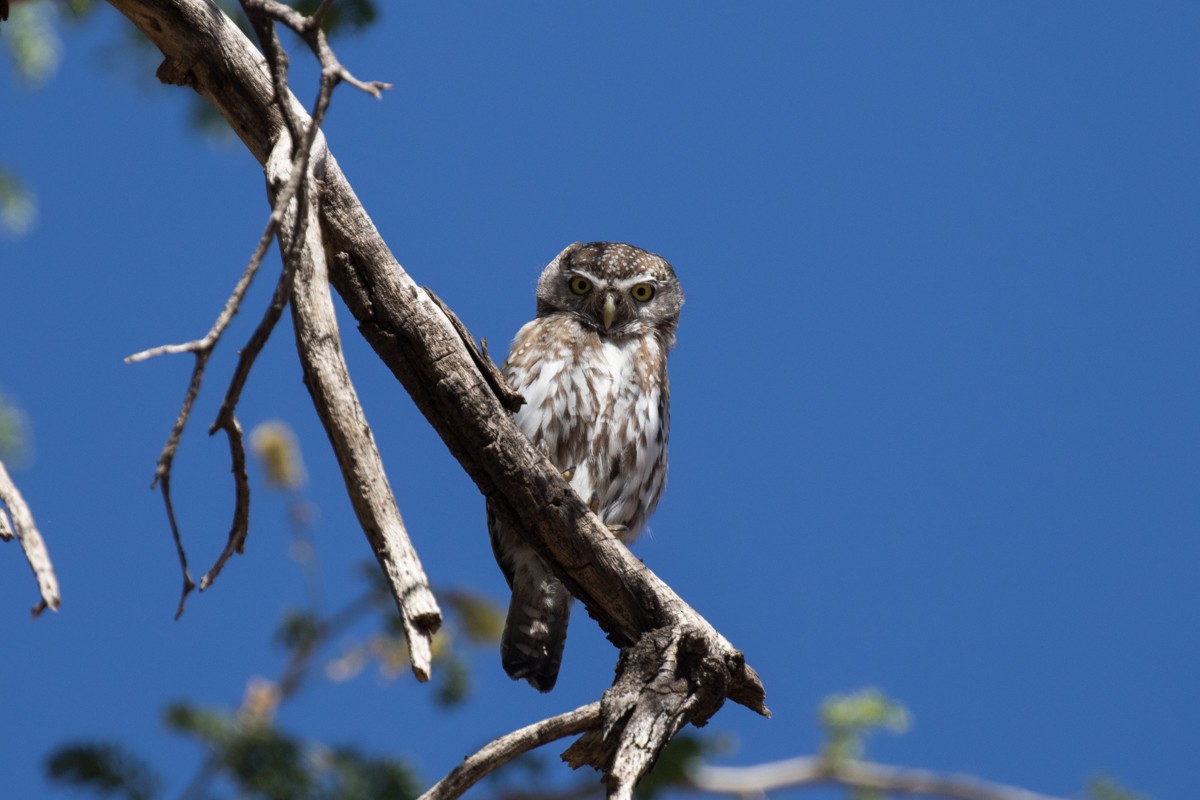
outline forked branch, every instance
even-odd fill
[[[266,0],[248,0],[244,4],[270,60],[274,107],[292,134],[292,141],[302,142],[291,155],[292,165],[282,187],[275,187],[277,200],[248,264],[212,328],[204,337],[186,343],[154,347],[126,358],[130,364],[160,355],[191,352],[196,358],[180,412],[159,457],[152,488],[160,485],[182,575],[182,588],[175,618],[183,614],[188,596],[196,586],[190,574],[186,552],[171,495],[171,472],[181,439],[200,390],[211,354],[238,310],[282,221],[283,209],[297,196],[303,206],[308,202],[307,186],[302,184],[319,130],[335,87],[342,79],[377,97],[390,84],[357,81],[337,60],[320,29],[320,21],[330,6],[326,2],[309,18],[284,5]],[[239,353],[239,360],[215,420],[208,433],[225,430],[229,443],[235,494],[233,518],[223,551],[198,584],[201,591],[211,585],[232,555],[242,553],[249,526],[250,487],[246,471],[244,434],[235,413],[240,396],[254,363],[278,321],[292,289],[292,272],[286,261],[272,299],[254,333]],[[287,57],[276,36],[273,21],[277,19],[297,31],[322,61],[322,75],[318,96],[308,124],[287,87]],[[166,80],[179,76],[166,63],[159,76]]]

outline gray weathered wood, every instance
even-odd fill
[[[285,262],[294,273],[290,305],[304,379],[337,458],[354,511],[393,590],[406,636],[413,673],[424,682],[431,677],[431,638],[441,624],[441,613],[407,533],[372,433],[351,380],[341,348],[335,312],[329,288],[326,260],[313,199],[297,197],[289,204],[278,231]],[[293,165],[289,135],[283,132],[267,164],[268,185],[274,188],[285,184]],[[302,238],[296,242],[296,218]]]
[[[604,716],[604,741],[577,753],[579,763],[593,763],[612,774],[613,758],[630,750],[621,746],[621,737],[649,731],[655,739],[637,746],[648,755],[633,760],[635,776],[610,785],[610,794],[621,796],[681,724],[705,721],[727,697],[767,715],[762,683],[740,653],[612,536],[515,425],[471,359],[466,346],[444,314],[401,267],[379,235],[330,152],[322,150],[314,166],[320,185],[319,213],[332,282],[356,320],[363,335],[404,386],[460,464],[497,509],[529,537],[529,543],[548,560],[617,646],[624,648],[641,643],[636,653],[657,652],[664,661],[651,671],[644,658],[622,657],[614,695],[626,699],[609,703]],[[192,87],[214,104],[260,162],[264,162],[282,125],[273,104],[270,81],[262,56],[215,6],[203,0],[110,0],[162,49],[166,58],[158,73],[163,81]],[[639,714],[620,716],[645,693],[660,694],[665,686],[684,695],[657,708],[641,701]],[[486,542],[481,507],[480,546]],[[638,730],[624,730],[631,718]]]
[[[57,612],[61,603],[58,582],[45,544],[27,504],[1,461],[0,464],[0,540],[7,541],[14,537],[18,540],[37,582],[41,599],[33,608],[33,616],[38,616],[46,607]]]

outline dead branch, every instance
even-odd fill
[[[150,487],[160,486],[182,573],[183,584],[175,618],[179,619],[185,608],[187,597],[195,586],[188,567],[186,552],[174,510],[170,486],[173,462],[192,409],[201,387],[209,358],[241,304],[247,290],[258,271],[279,223],[280,215],[273,211],[242,275],[209,332],[203,338],[182,344],[158,346],[132,355],[125,359],[125,363],[135,363],[160,355],[191,352],[196,358],[181,409],[157,462],[155,476]],[[236,488],[234,519],[228,539],[227,554],[234,549],[241,553],[249,518],[249,490],[245,472],[244,446],[240,425],[233,417],[233,407],[223,407],[209,435],[219,429],[225,429],[229,437]],[[227,402],[233,394],[235,404],[245,378],[236,374],[226,397]],[[205,577],[205,588],[215,578],[228,555],[224,553]],[[246,374],[258,350],[252,350],[242,357],[239,368],[246,362]],[[270,331],[269,326],[263,335],[264,342]]]
[[[947,774],[930,771],[855,760],[831,760],[814,755],[745,767],[730,767],[702,764],[692,770],[689,775],[689,787],[706,792],[736,795],[742,797],[761,796],[770,791],[822,785],[836,785],[848,788],[895,794],[908,794],[949,798],[956,800],[1062,800],[1057,798],[1031,792],[1021,788],[987,781],[972,776]]]
[[[602,721],[563,753],[563,758],[574,768],[587,765],[603,771],[609,797],[630,800],[635,783],[652,767],[665,744],[689,721],[700,727],[719,709],[727,694],[730,667],[721,661],[720,651],[701,629],[686,629],[681,626],[649,631],[633,646],[623,650],[618,664],[616,683],[604,693],[601,704]]]
[[[600,702],[595,702],[574,710],[530,725],[495,739],[463,762],[422,795],[418,800],[451,800],[460,796],[483,777],[530,750],[556,740],[592,729],[599,724],[601,716]]]
[[[390,84],[358,81],[337,61],[320,28],[320,19],[328,10],[328,3],[323,3],[311,19],[270,0],[248,0],[243,4],[259,35],[264,51],[271,55],[270,66],[275,106],[288,126],[293,141],[304,142],[295,150],[291,171],[248,264],[216,322],[205,337],[184,344],[159,346],[130,356],[125,361],[132,364],[158,355],[192,352],[196,360],[182,407],[157,464],[152,488],[160,483],[181,570],[183,583],[175,618],[182,616],[188,595],[196,586],[188,568],[186,551],[172,502],[170,477],[175,455],[202,384],[208,360],[243,299],[279,227],[284,206],[299,194],[302,206],[309,199],[300,182],[307,171],[313,145],[337,83],[344,80],[378,98],[382,89],[390,88]],[[239,352],[239,360],[219,412],[208,433],[224,430],[228,437],[235,485],[235,500],[233,518],[224,550],[198,584],[202,591],[211,585],[232,555],[243,552],[248,533],[250,490],[245,465],[245,446],[242,428],[235,414],[242,390],[257,357],[280,318],[292,285],[292,273],[286,263],[272,300],[246,346]],[[310,123],[305,127],[302,112],[296,108],[286,80],[288,61],[274,31],[273,20],[277,18],[298,32],[322,61],[322,76]]]
[[[243,431],[236,417],[236,408],[246,381],[258,356],[277,324],[291,294],[294,274],[289,259],[284,259],[284,265],[271,300],[254,332],[239,353],[238,362],[215,420],[209,431],[210,437],[218,430],[225,430],[230,444],[232,468],[235,481],[235,511],[225,548],[198,584],[201,591],[209,587],[232,556],[243,552],[249,524],[249,482],[245,467],[245,451]],[[313,114],[314,122],[307,131],[302,131],[299,118],[289,102],[290,95],[287,82],[288,59],[279,42],[270,18],[261,12],[257,13],[244,3],[265,52],[270,55],[269,63],[275,94],[275,104],[286,122],[293,141],[303,140],[302,146],[290,155],[294,164],[283,186],[276,188],[277,200],[252,257],[251,264],[260,264],[283,219],[283,210],[295,195],[307,203],[307,190],[301,179],[307,172],[312,145],[329,102],[332,89],[323,80]],[[179,613],[183,610],[182,599]]]
[[[281,250],[295,276],[291,301],[293,321],[305,381],[338,460],[352,505],[391,586],[406,635],[413,671],[421,682],[430,679],[432,634],[441,626],[441,614],[407,534],[377,448],[344,361],[328,279],[325,256],[313,203],[307,205],[308,218],[295,228],[303,233],[302,243],[291,240],[292,224],[280,227]],[[281,152],[288,146],[285,133],[267,167],[269,181],[282,183],[291,160]]]
[[[316,204],[323,240],[333,267],[331,279],[367,339],[403,385],[498,514],[508,518],[550,564],[619,648],[627,648],[651,637],[638,651],[656,653],[666,660],[652,673],[639,658],[621,658],[622,674],[632,671],[628,682],[616,681],[623,701],[604,704],[604,743],[582,756],[621,757],[631,749],[618,744],[621,737],[644,731],[664,739],[639,743],[638,774],[682,723],[702,723],[728,698],[766,715],[763,684],[741,654],[607,531],[556,470],[515,426],[444,313],[420,290],[391,254],[323,142],[318,139],[313,157],[320,188]],[[284,126],[265,60],[227,19],[205,0],[110,0],[158,46],[166,58],[158,73],[163,81],[192,87],[215,105],[259,161],[266,161]],[[659,689],[693,694],[676,702],[641,703],[633,689],[633,675]],[[623,714],[631,697],[639,713],[609,718],[609,713]],[[609,789],[620,797],[636,774]]]
[[[27,504],[4,466],[0,461],[0,540],[7,541],[15,537],[19,542],[38,584],[41,600],[32,608],[32,616],[37,617],[47,608],[57,612],[61,603],[57,579],[45,544]]]

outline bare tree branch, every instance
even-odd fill
[[[273,0],[243,0],[242,6],[252,18],[256,16],[275,20],[289,27],[303,39],[321,64],[323,80],[329,80],[332,85],[344,81],[378,99],[382,98],[382,91],[393,88],[391,84],[380,81],[361,81],[354,77],[338,60],[328,44],[327,38],[321,26],[324,18],[332,6],[332,0],[324,0],[310,16],[305,16],[291,7]],[[318,112],[313,115],[319,125],[324,112],[317,103]],[[271,53],[264,49],[269,59],[273,57]]]
[[[296,337],[306,384],[337,457],[353,507],[393,591],[407,639],[413,672],[420,681],[429,680],[431,668],[431,637],[441,625],[441,615],[417,555],[410,542],[383,467],[383,463],[345,365],[328,280],[324,249],[314,207],[310,202],[306,211],[311,216],[299,227],[305,236],[302,245],[290,239],[291,226],[286,224],[280,228],[281,247],[295,275],[291,304]],[[267,164],[269,180],[282,182],[280,171],[290,168],[289,159],[273,157]],[[280,153],[287,138],[284,134],[275,152]]]
[[[320,17],[328,11],[328,3],[323,3],[314,16],[315,22],[286,6],[266,0],[248,0],[243,4],[258,32],[265,51],[269,52],[275,104],[286,122],[293,141],[303,140],[303,145],[296,150],[292,172],[279,196],[283,207],[301,191],[301,178],[305,175],[313,145],[337,83],[344,80],[376,96],[391,85],[376,81],[368,85],[354,79],[336,60],[319,26]],[[175,618],[182,616],[188,595],[196,586],[188,568],[186,551],[171,498],[170,481],[173,462],[193,405],[199,393],[210,355],[237,311],[277,231],[283,213],[275,207],[242,276],[207,336],[183,344],[159,346],[127,357],[125,363],[134,363],[159,355],[192,352],[196,360],[182,407],[157,464],[152,488],[160,483],[181,570],[183,583]],[[239,357],[239,363],[209,435],[225,429],[229,442],[235,486],[234,513],[225,548],[199,583],[200,590],[208,589],[232,554],[243,552],[249,521],[250,488],[245,466],[245,448],[242,427],[234,415],[243,386],[257,357],[281,315],[292,281],[290,270],[285,266],[271,304]],[[322,78],[311,121],[306,127],[286,83],[287,56],[280,45],[271,20],[278,18],[298,32],[322,60]]]
[[[781,789],[822,785],[837,785],[850,788],[900,794],[910,794],[966,800],[1062,800],[1058,798],[1031,792],[1021,788],[987,781],[967,775],[953,775],[855,760],[830,760],[813,755],[746,767],[699,765],[689,775],[690,786],[701,791],[750,797],[762,796],[767,792]]]
[[[452,800],[460,796],[468,789],[488,774],[528,751],[547,743],[591,729],[600,723],[601,715],[600,702],[595,702],[574,710],[530,725],[495,739],[463,762],[422,795],[418,800]]]
[[[160,355],[190,352],[195,355],[195,362],[180,412],[157,462],[151,489],[160,485],[182,573],[183,583],[175,618],[183,614],[188,596],[195,587],[188,566],[186,553],[173,505],[170,487],[172,467],[183,433],[200,390],[209,358],[238,309],[261,264],[279,223],[278,215],[273,212],[241,277],[209,332],[203,338],[176,345],[164,345],[134,354],[125,359],[125,363],[135,363]],[[249,512],[249,493],[244,464],[244,445],[241,441],[241,427],[232,416],[232,406],[227,413],[224,406],[210,434],[223,427],[229,436],[236,486],[234,518],[229,537],[239,553],[244,542]],[[228,555],[223,555],[205,578],[206,587],[219,571]],[[250,351],[251,362],[257,351]]]
[[[45,544],[27,504],[4,466],[0,461],[0,507],[0,540],[8,541],[14,537],[18,540],[37,581],[41,599],[32,609],[32,616],[36,617],[48,608],[57,612],[61,603],[57,579]],[[5,514],[4,507],[11,518],[11,526]]]
[[[312,155],[320,184],[317,211],[335,287],[358,322],[360,331],[403,385],[498,514],[508,519],[550,564],[619,648],[638,646],[637,657],[621,657],[619,678],[602,702],[603,731],[580,756],[580,763],[591,763],[614,776],[614,760],[636,753],[609,791],[621,797],[675,731],[689,721],[700,725],[729,698],[767,715],[763,685],[745,657],[611,535],[546,458],[520,432],[473,361],[467,347],[445,315],[398,265],[320,138]],[[265,60],[216,8],[203,0],[112,0],[167,56],[158,73],[163,81],[192,87],[213,103],[257,158],[265,162],[285,126]],[[630,747],[621,741],[638,733],[654,737]],[[296,288],[293,299],[307,293]],[[651,654],[662,660],[651,666]]]
[[[245,467],[244,434],[236,416],[236,408],[246,381],[258,356],[281,317],[292,289],[294,273],[291,260],[284,258],[284,264],[271,301],[257,327],[239,354],[239,359],[220,409],[209,431],[210,436],[222,429],[226,431],[231,451],[232,470],[235,480],[235,512],[225,548],[199,583],[201,591],[209,587],[232,556],[243,552],[249,524],[249,482]],[[302,148],[289,154],[293,161],[291,173],[278,193],[280,202],[273,207],[267,224],[252,257],[252,263],[260,264],[283,218],[283,209],[297,194],[306,197],[306,185],[302,182],[318,127],[316,122],[302,135],[298,116],[287,100],[290,95],[287,88],[288,59],[278,40],[270,20],[261,14],[253,14],[247,9],[264,49],[271,57],[269,62],[277,107],[285,119],[293,141],[304,139]],[[323,114],[328,105],[330,92],[323,85],[314,114]],[[296,224],[301,224],[302,215],[295,215]]]

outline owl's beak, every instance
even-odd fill
[[[615,318],[616,312],[616,301],[613,292],[605,293],[604,302],[602,308],[602,319],[604,328],[606,332],[609,330]]]

